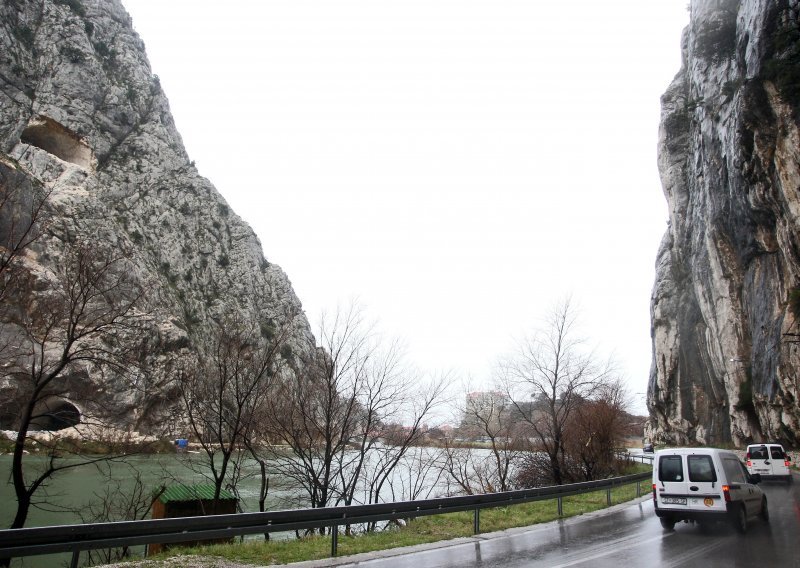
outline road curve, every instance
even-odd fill
[[[679,523],[673,531],[664,531],[654,513],[652,500],[648,498],[602,511],[536,526],[488,534],[446,542],[355,556],[292,564],[292,568],[316,568],[326,566],[372,568],[515,567],[582,568],[682,567],[775,567],[800,568],[800,480],[795,476],[796,484],[765,482],[761,485],[768,498],[771,517],[769,524],[753,518],[746,534],[742,536],[724,524],[703,528],[695,524]]]

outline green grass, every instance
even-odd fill
[[[342,556],[451,539],[473,535],[473,512],[461,512],[416,518],[403,527],[393,526],[383,531],[355,536],[340,535],[338,541],[338,555]],[[196,555],[219,558],[235,562],[268,565],[326,558],[330,556],[331,541],[330,536],[313,536],[285,541],[248,541],[237,543],[172,549],[153,558],[158,559],[182,555]],[[557,499],[547,500],[482,510],[480,516],[480,526],[482,534],[516,527],[528,526],[558,519]],[[606,490],[563,498],[563,517],[569,517],[604,509],[607,505]],[[636,483],[612,489],[612,504],[619,504],[636,498]],[[645,480],[642,484],[642,493],[646,494],[648,486]]]

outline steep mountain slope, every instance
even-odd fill
[[[283,357],[312,352],[314,340],[299,302],[283,270],[266,260],[254,231],[234,213],[209,181],[198,175],[183,146],[156,76],[152,74],[141,39],[133,30],[130,18],[119,0],[1,0],[0,5],[0,176],[4,193],[13,186],[42,187],[51,194],[47,206],[51,217],[44,235],[33,245],[26,260],[42,273],[55,266],[75,241],[100,243],[131,251],[136,278],[149,289],[146,304],[154,325],[147,366],[157,370],[167,352],[202,349],[210,333],[223,318],[232,316],[255,323],[265,334],[291,320],[291,339]],[[123,416],[121,422],[147,423],[151,416]],[[140,400],[137,408],[147,408],[149,401]],[[270,211],[263,214],[279,215],[287,212]]]
[[[775,438],[795,445],[800,437],[800,409],[797,403],[800,362],[800,217],[800,24],[798,0],[695,0],[690,4],[691,18],[682,40],[683,66],[663,97],[658,161],[671,219],[658,254],[656,279],[652,300],[653,361],[648,392],[649,420],[647,436],[676,443],[740,444]]]

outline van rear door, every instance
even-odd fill
[[[772,475],[781,476],[785,476],[790,475],[790,470],[786,464],[788,463],[782,446],[778,445],[769,445],[771,470]]]
[[[712,454],[691,454],[686,456],[688,475],[688,506],[693,510],[704,510],[725,511],[726,507],[724,497]]]
[[[658,456],[658,474],[656,482],[656,503],[659,508],[676,510],[686,510],[688,505],[687,485],[683,455],[677,454],[660,454]]]
[[[769,451],[766,445],[758,445],[756,446],[749,446],[748,449],[749,458],[751,465],[750,469],[751,473],[757,473],[766,476],[773,475]]]

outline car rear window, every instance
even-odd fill
[[[711,456],[705,455],[690,455],[687,460],[688,464],[689,480],[695,482],[714,482],[717,480]]]
[[[783,449],[779,446],[771,446],[770,449],[771,457],[774,459],[784,459],[784,454]]]
[[[768,451],[766,446],[754,446],[749,448],[750,459],[769,459]]]
[[[661,456],[659,460],[659,480],[668,482],[683,481],[684,479],[682,467],[682,456]]]
[[[745,483],[746,478],[745,475],[745,471],[738,459],[732,458],[724,457],[722,463],[729,483]]]

